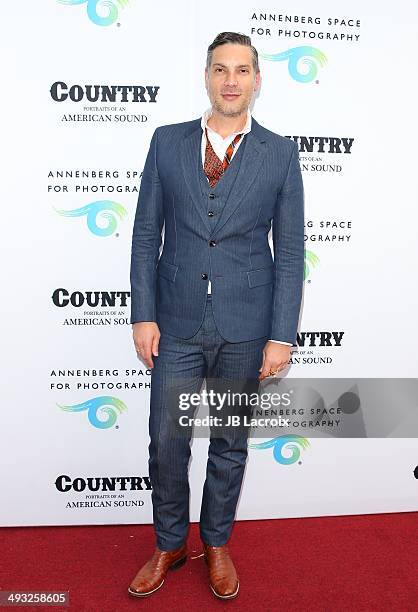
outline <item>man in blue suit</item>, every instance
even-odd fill
[[[226,31],[218,35],[208,49],[205,82],[211,106],[198,120],[158,127],[153,134],[142,177],[132,237],[131,272],[131,320],[136,351],[151,370],[149,473],[152,485],[153,513],[157,544],[152,558],[140,569],[128,588],[130,594],[140,597],[151,594],[162,586],[168,569],[180,566],[188,558],[186,541],[189,524],[189,492],[188,473],[191,427],[181,434],[173,433],[172,389],[188,393],[199,392],[203,381],[212,389],[228,380],[234,389],[254,389],[264,377],[274,375],[288,365],[291,347],[295,343],[302,295],[304,259],[304,230],[303,187],[296,143],[262,127],[251,115],[249,106],[260,85],[259,57],[248,36]],[[200,532],[212,590],[218,598],[229,599],[238,595],[239,579],[227,547],[231,532],[247,456],[248,427],[224,428],[219,432],[211,432],[200,519]],[[274,259],[267,237],[272,226]]]

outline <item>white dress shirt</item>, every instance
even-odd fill
[[[237,132],[234,132],[224,138],[210,127],[207,122],[212,113],[212,107],[211,107],[205,111],[201,119],[202,134],[201,145],[201,152],[202,164],[204,168],[206,144],[206,138],[205,127],[207,129],[209,140],[215,153],[222,162],[228,147],[237,134],[246,134],[251,131],[251,122],[252,120],[250,110],[247,110],[247,120],[243,129]],[[232,153],[231,160],[235,154],[244,138],[241,138],[235,146]],[[291,343],[274,340],[271,341],[293,346]],[[208,288],[208,293],[211,294],[211,283],[209,279]]]

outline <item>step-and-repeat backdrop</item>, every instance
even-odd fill
[[[304,298],[297,345],[293,350],[289,378],[414,378],[416,374],[416,254],[417,195],[416,166],[416,30],[418,7],[413,0],[373,3],[356,0],[339,3],[326,0],[212,2],[202,5],[191,0],[50,0],[42,3],[26,0],[3,7],[1,140],[2,144],[1,333],[2,356],[1,525],[60,525],[152,522],[152,512],[148,465],[148,416],[150,373],[136,355],[131,337],[129,277],[131,235],[143,165],[155,127],[197,118],[209,105],[204,85],[205,50],[219,32],[230,30],[249,34],[259,52],[262,84],[251,112],[266,127],[298,143],[305,188],[305,229],[306,259]],[[417,510],[417,443],[412,434],[400,437],[397,417],[381,428],[368,427],[366,410],[361,414],[362,428],[346,430],[334,404],[306,417],[291,415],[297,435],[253,438],[237,517],[241,519],[406,511]],[[192,520],[198,520],[208,441],[198,437],[193,441],[190,473]],[[398,416],[402,401],[390,397],[392,418]]]

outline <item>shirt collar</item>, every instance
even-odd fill
[[[218,134],[211,127],[207,125],[207,122],[212,113],[212,106],[203,113],[201,120],[201,125],[203,132],[207,126],[208,131],[211,131],[216,134]],[[251,113],[249,109],[247,109],[247,120],[245,125],[243,129],[238,132],[235,132],[226,138],[238,134],[245,134],[251,131],[251,126],[252,120]],[[220,138],[219,134],[218,135]]]

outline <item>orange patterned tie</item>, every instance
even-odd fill
[[[229,165],[236,145],[239,141],[243,134],[237,134],[228,147],[225,154],[223,161],[220,160],[214,151],[208,136],[207,130],[205,127],[206,139],[206,143],[204,169],[205,173],[209,181],[210,187],[214,187]]]

